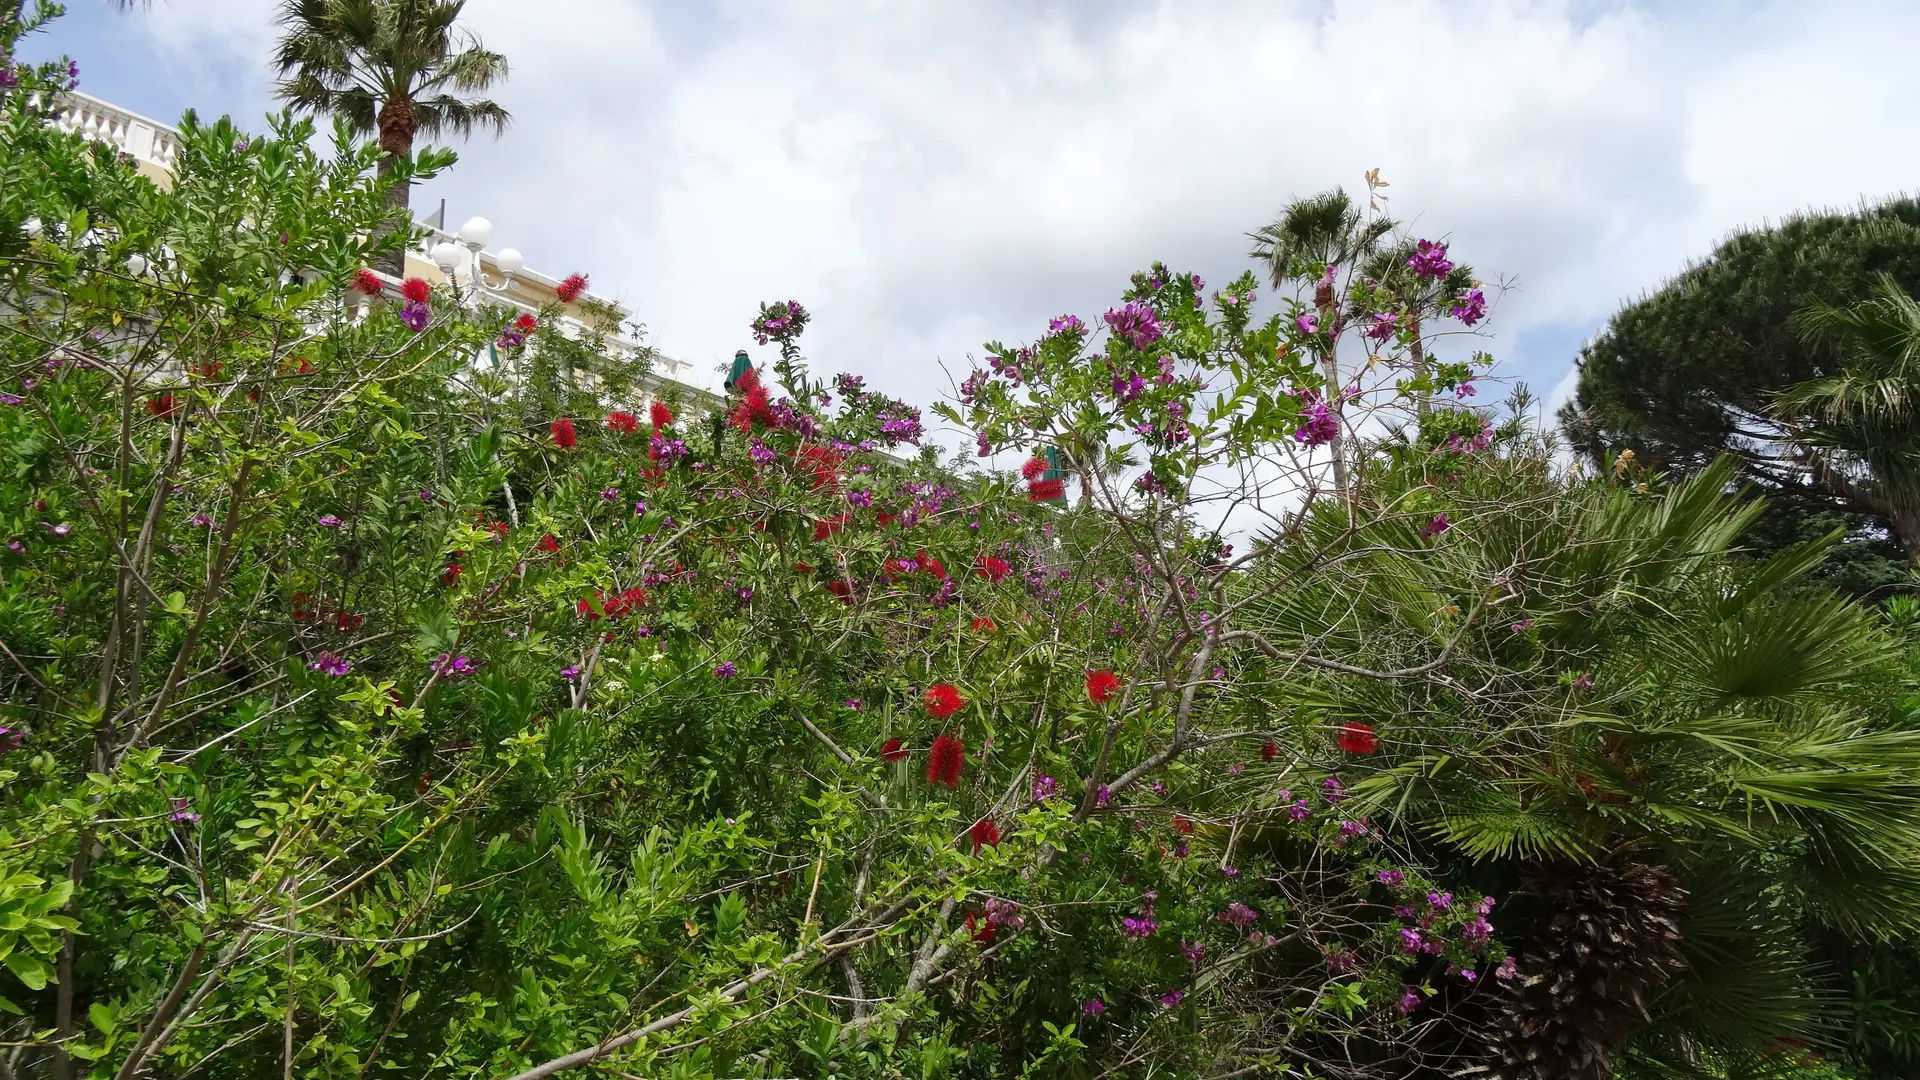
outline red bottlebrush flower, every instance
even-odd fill
[[[851,518],[851,514],[842,514],[832,518],[824,519],[815,523],[814,538],[817,542],[824,540],[840,531]]]
[[[1194,831],[1194,827],[1191,821],[1183,816],[1175,816],[1173,819],[1173,825],[1176,832],[1185,835],[1191,835]]]
[[[464,567],[456,562],[449,562],[444,566],[440,580],[442,585],[450,587],[456,584],[459,578],[464,572]]]
[[[212,362],[193,368],[194,374],[204,379],[215,380],[220,378],[224,369],[224,364],[220,362]]]
[[[1371,754],[1377,751],[1379,742],[1376,732],[1370,725],[1359,722],[1350,722],[1339,728],[1338,743],[1342,750],[1358,754]]]
[[[926,773],[928,783],[957,787],[964,767],[965,747],[961,739],[951,734],[941,734],[934,742],[930,750]]]
[[[1085,686],[1089,698],[1096,704],[1105,704],[1120,687],[1120,681],[1112,671],[1103,669],[1089,673],[1086,677]]]
[[[499,542],[505,538],[509,531],[509,524],[503,521],[497,521],[488,524],[487,529],[495,536],[495,542]]]
[[[999,583],[1011,570],[1010,563],[1006,560],[991,556],[982,555],[976,558],[974,565],[975,573],[988,578],[990,582]]]
[[[310,375],[314,370],[309,359],[302,357],[290,357],[282,360],[279,367],[280,373],[285,374]]]
[[[990,944],[996,938],[998,928],[985,918],[977,915],[973,912],[967,912],[964,919],[964,927],[969,936],[970,940],[978,944]]]
[[[603,604],[606,615],[611,618],[619,618],[636,612],[645,605],[648,599],[647,593],[641,587],[632,587],[618,594]]]
[[[1265,741],[1261,748],[1261,760],[1270,762],[1278,756],[1279,749],[1276,741],[1270,738]]]
[[[538,549],[546,552],[553,553],[558,552],[559,546],[555,537],[550,534],[543,536],[537,545]]]
[[[417,788],[417,794],[425,794],[431,785],[433,774],[427,771],[422,777],[418,783]]]
[[[177,414],[179,407],[178,399],[170,393],[165,393],[149,399],[147,403],[147,409],[151,415],[164,418],[169,418]]]
[[[408,301],[418,303],[425,303],[431,299],[431,286],[421,278],[407,278],[401,286],[401,296]]]
[[[354,272],[352,279],[352,285],[354,289],[368,296],[379,296],[383,291],[384,287],[382,281],[370,269],[362,268]]]
[[[315,618],[315,613],[309,605],[310,601],[310,593],[299,593],[292,596],[292,618],[296,621],[303,622],[310,621]]]
[[[551,422],[550,431],[553,442],[562,449],[572,449],[577,443],[577,436],[573,422],[569,419],[562,418]]]
[[[589,280],[586,274],[574,273],[566,277],[555,289],[555,295],[562,303],[573,304],[588,288]]]
[[[604,607],[604,592],[597,590],[592,598],[584,598],[576,602],[576,614],[590,621],[596,621],[601,618]]]
[[[336,632],[347,633],[358,630],[364,623],[365,616],[346,613],[337,613],[334,618]]]
[[[905,564],[901,559],[891,559],[884,562],[881,569],[882,575],[890,582],[894,581],[901,575],[907,572]]]
[[[883,761],[891,763],[904,759],[908,755],[908,751],[904,749],[903,742],[900,738],[891,738],[883,745],[881,753]]]
[[[878,513],[876,516],[876,528],[883,529],[897,519],[898,515],[887,513]]]
[[[972,625],[973,629],[978,632],[991,633],[997,631],[997,626],[992,618],[982,617],[978,617],[973,620]]]
[[[982,846],[995,846],[1001,841],[1001,833],[996,823],[990,819],[983,818],[975,823],[970,830],[974,850],[977,852]]]
[[[1021,474],[1024,479],[1030,482],[1041,479],[1050,467],[1049,463],[1045,458],[1035,457],[1024,462],[1021,468]]]
[[[1065,498],[1065,480],[1056,478],[1035,481],[1029,485],[1029,500],[1035,502],[1044,502]]]
[[[657,429],[672,426],[675,421],[671,410],[663,401],[653,401],[649,408],[649,418],[652,426]]]
[[[940,720],[948,719],[963,708],[965,703],[958,690],[950,684],[940,683],[932,686],[925,692],[924,703],[930,715]]]
[[[831,594],[850,604],[854,602],[854,589],[850,582],[838,579],[828,583],[828,589]]]
[[[639,429],[639,418],[633,414],[616,410],[608,414],[605,421],[607,427],[616,433],[627,434],[636,433]]]
[[[796,573],[805,574],[811,574],[815,568],[812,565],[803,561],[796,561],[794,565],[794,569]]]
[[[538,320],[533,314],[522,313],[514,322],[514,328],[522,333],[529,334],[535,332],[538,328]]]
[[[936,558],[931,556],[924,549],[920,549],[915,552],[914,558],[920,568],[937,579],[944,580],[949,576],[943,564]]]

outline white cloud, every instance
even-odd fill
[[[1482,275],[1517,279],[1496,310],[1494,350],[1508,371],[1545,386],[1560,382],[1571,355],[1513,355],[1519,337],[1562,343],[1601,323],[1621,299],[1660,281],[1736,225],[1893,190],[1920,172],[1920,144],[1907,113],[1920,79],[1900,50],[1920,32],[1920,7],[1891,3],[1654,6],[1549,0],[1346,0],[1208,3],[722,3],[472,0],[469,21],[514,67],[500,98],[518,117],[505,141],[466,145],[461,166],[422,193],[422,204],[446,197],[454,220],[481,212],[541,270],[592,272],[597,290],[629,302],[667,350],[707,368],[748,342],[744,327],[759,300],[796,297],[817,316],[809,348],[819,368],[861,371],[877,387],[924,402],[946,388],[936,360],[959,368],[984,338],[1023,339],[1061,310],[1095,315],[1116,297],[1129,273],[1157,257],[1223,281],[1245,267],[1243,232],[1267,220],[1287,197],[1345,184],[1378,165],[1392,182],[1393,208],[1424,234],[1445,234]],[[264,0],[176,0],[149,16],[161,47],[213,57],[264,90],[272,5]]]

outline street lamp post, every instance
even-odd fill
[[[466,284],[471,291],[467,302],[496,301],[513,305],[511,298],[506,295],[512,287],[513,278],[524,266],[524,259],[520,252],[511,248],[502,249],[493,259],[500,274],[498,284],[487,281],[480,259],[481,251],[492,238],[493,226],[486,218],[477,216],[468,220],[457,233],[458,243],[446,240],[436,243],[429,252],[431,259],[442,271],[458,292],[460,288],[459,269],[464,263]]]

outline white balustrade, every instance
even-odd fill
[[[64,132],[77,133],[90,140],[107,144],[138,161],[169,171],[173,169],[179,153],[178,133],[175,129],[85,94],[70,91],[59,94],[52,122],[54,127]]]

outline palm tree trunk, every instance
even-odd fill
[[[1421,335],[1422,327],[1420,315],[1417,309],[1410,308],[1409,313],[1411,332],[1411,344],[1410,349],[1413,373],[1416,382],[1426,377],[1428,368]],[[1425,416],[1430,410],[1430,390],[1423,388],[1416,392],[1416,415]]]
[[[1894,506],[1888,520],[1890,530],[1911,562],[1920,567],[1920,505]]]
[[[411,156],[412,143],[417,124],[413,103],[403,98],[392,98],[383,104],[377,118],[381,148],[387,153],[378,162],[377,175],[384,178],[392,172],[398,159]],[[387,192],[388,203],[396,209],[394,218],[376,227],[373,235],[376,240],[384,238],[405,225],[411,225],[410,202],[410,182],[396,184]],[[405,275],[405,252],[403,248],[382,256],[376,260],[376,268],[397,278]]]

